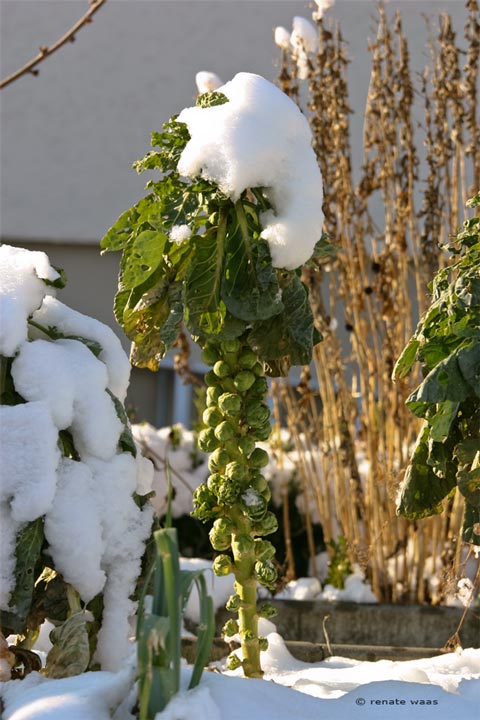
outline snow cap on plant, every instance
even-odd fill
[[[223,83],[219,76],[213,72],[203,71],[198,71],[195,77],[195,80],[198,92],[200,94],[217,90]]]
[[[311,143],[312,137],[308,122],[295,103],[270,82],[255,74],[240,73],[218,90],[230,100],[223,104],[206,108],[198,106],[184,109],[176,120],[186,124],[191,138],[182,153],[177,167],[182,176],[193,177],[200,175],[207,180],[215,182],[226,195],[236,201],[247,187],[264,187],[274,209],[262,213],[260,219],[264,229],[260,236],[268,241],[273,267],[291,269],[299,267],[309,259],[321,235],[324,217],[321,209],[323,194],[322,179]]]
[[[283,50],[287,50],[290,44],[290,37],[291,33],[283,26],[277,26],[274,31],[274,38],[275,44]]]
[[[314,20],[320,20],[324,16],[325,12],[333,6],[336,0],[314,0],[317,6],[317,10],[313,10],[312,16]]]

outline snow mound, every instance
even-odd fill
[[[184,109],[176,119],[187,125],[191,138],[182,153],[178,165],[178,172],[187,177],[201,176],[218,184],[221,190],[235,202],[248,187],[264,187],[274,209],[261,214],[261,221],[264,229],[261,235],[269,244],[274,267],[292,269],[299,267],[310,258],[322,232],[323,214],[321,209],[323,194],[322,179],[311,143],[312,137],[308,122],[295,103],[270,82],[255,74],[239,73],[229,82],[217,89],[230,100],[224,104],[206,108],[192,107]]]

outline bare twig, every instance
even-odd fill
[[[50,47],[44,45],[40,46],[39,53],[22,67],[7,77],[0,81],[0,89],[5,87],[20,77],[26,74],[38,75],[37,65],[61,47],[68,42],[74,42],[76,33],[79,29],[90,22],[93,16],[97,11],[107,0],[89,0],[90,7],[83,17],[66,33]]]

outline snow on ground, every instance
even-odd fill
[[[312,137],[308,121],[293,101],[271,83],[260,76],[248,73],[239,73],[230,81],[217,89],[227,97],[229,102],[208,108],[192,107],[184,109],[177,119],[187,125],[191,138],[182,153],[178,165],[179,174],[193,178],[199,175],[218,184],[221,190],[233,200],[237,200],[246,188],[264,187],[274,209],[261,214],[261,222],[264,229],[261,235],[269,244],[274,267],[293,269],[298,267],[309,259],[322,233],[323,217],[321,206],[323,194],[322,179],[311,143]]]
[[[374,663],[335,657],[311,665],[292,658],[278,633],[269,633],[269,650],[262,654],[265,675],[263,681],[241,678],[241,671],[204,672],[200,686],[193,691],[184,691],[154,720],[257,720],[311,720],[318,717],[333,720],[365,720],[391,718],[420,718],[427,720],[449,720],[456,715],[465,720],[477,719],[480,699],[480,649],[469,649],[432,658],[399,662],[382,660]],[[130,711],[133,705],[131,669],[127,668],[119,673],[90,673],[62,680],[48,680],[35,673],[23,681],[10,681],[0,690],[4,704],[4,720],[128,720],[135,718]],[[192,668],[185,667],[182,672],[182,688],[187,686]]]

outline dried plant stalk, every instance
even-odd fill
[[[444,572],[459,573],[462,551],[457,539],[462,519],[457,502],[449,503],[445,515],[413,524],[395,515],[395,495],[419,426],[404,403],[420,378],[412,376],[394,385],[391,380],[393,366],[410,336],[417,318],[428,304],[427,283],[445,259],[439,244],[459,225],[472,181],[478,187],[480,155],[477,110],[479,27],[477,0],[467,0],[466,53],[458,48],[451,20],[446,14],[439,18],[437,37],[431,44],[433,60],[420,79],[420,94],[425,100],[425,123],[420,134],[413,119],[415,90],[409,63],[409,48],[398,12],[391,20],[380,2],[376,40],[371,44],[372,68],[363,129],[364,160],[358,184],[354,180],[349,126],[350,108],[347,80],[348,52],[338,24],[318,18],[319,52],[308,64],[308,103],[304,110],[312,126],[315,150],[324,180],[324,211],[327,232],[339,250],[335,260],[304,272],[304,280],[309,286],[317,325],[324,337],[314,356],[321,413],[314,398],[302,406],[283,383],[274,389],[285,408],[288,425],[299,457],[299,471],[306,491],[314,500],[327,542],[342,535],[346,538],[351,559],[366,570],[379,601],[443,602],[448,591],[439,587],[434,598],[423,578],[435,558],[443,558]],[[301,104],[302,86],[295,73],[295,59],[284,51],[279,84]],[[425,143],[426,177],[419,177],[419,150]]]

